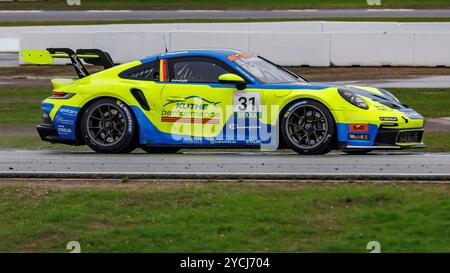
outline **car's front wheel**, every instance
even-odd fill
[[[130,108],[124,103],[119,100],[108,98],[104,98],[93,102],[86,109],[82,116],[80,125],[81,127],[81,133],[86,144],[93,150],[99,153],[128,153],[132,151],[136,148],[136,126],[137,126]]]
[[[293,103],[281,117],[281,133],[285,142],[291,148],[296,152],[300,154],[311,155],[326,154],[334,148],[335,130],[335,122],[330,112],[325,106],[318,102],[311,100],[304,100]]]

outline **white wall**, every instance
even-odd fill
[[[353,32],[397,32],[398,28],[398,23],[392,22],[356,22],[358,23],[352,22],[323,22],[323,32],[346,32],[344,33]]]
[[[384,65],[401,66],[409,66],[414,65],[414,33],[331,33],[331,49],[330,60],[333,65],[340,66],[349,66],[353,65],[370,66],[380,66]]]
[[[173,51],[189,49],[200,48],[206,49],[209,48],[227,48],[234,49],[242,51],[249,51],[249,32],[204,32],[189,32],[171,32],[171,43],[170,50]]]
[[[265,57],[266,58],[272,60],[281,65],[290,66],[298,65],[323,66],[330,66],[330,34],[326,33],[280,33],[266,32],[264,33],[251,33],[249,42],[250,46],[249,51]]]
[[[0,52],[39,48],[54,47],[87,48],[98,48],[108,51],[117,62],[126,62],[164,51],[163,37],[165,37],[168,48],[172,51],[196,48],[227,48],[255,52],[282,65],[339,66],[349,65],[376,66],[385,65],[450,66],[449,55],[450,23],[401,23],[379,22],[312,22],[239,23],[181,24],[148,24],[126,25],[24,27],[14,27],[0,28]]]
[[[401,32],[420,32],[424,31],[428,32],[432,31],[443,32],[450,32],[450,23],[442,22],[444,23],[434,22],[432,23],[399,23],[398,26],[398,31]]]
[[[115,62],[122,63],[143,58],[143,57],[159,53],[164,52],[164,37],[165,37],[167,45],[170,49],[170,32],[102,32],[94,34],[94,43],[93,48],[98,48],[109,52],[112,58]]]
[[[18,39],[4,38],[0,38],[0,52],[17,52],[20,47]]]
[[[414,65],[419,66],[437,66],[441,65],[446,66],[450,66],[450,33],[442,33],[415,33],[414,52]]]

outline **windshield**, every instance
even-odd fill
[[[270,62],[263,59],[255,55],[242,53],[228,56],[229,59],[238,65],[255,78],[261,83],[270,84],[285,83],[302,82],[306,82],[301,78],[299,77],[292,73],[292,74],[284,69],[275,65]]]

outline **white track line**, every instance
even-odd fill
[[[413,12],[416,10],[414,9],[368,9],[365,11],[372,12]]]
[[[35,171],[0,171],[0,177],[15,175],[22,177],[27,175],[34,176],[44,176],[55,177],[59,176],[64,177],[70,176],[89,177],[100,177],[111,176],[118,177],[122,176],[139,177],[164,177],[168,178],[173,177],[189,177],[193,178],[200,177],[219,177],[237,178],[242,177],[248,179],[250,178],[261,179],[289,178],[302,177],[308,178],[321,177],[332,177],[338,179],[342,179],[358,177],[385,178],[393,178],[391,179],[404,178],[413,179],[417,177],[421,177],[430,179],[438,177],[450,177],[450,173],[438,173],[434,174],[426,173],[388,173],[384,174],[376,173],[217,173],[201,172],[197,173],[183,172],[96,172],[69,172]]]
[[[131,12],[131,10],[87,10],[84,12],[91,13],[124,13]]]
[[[0,10],[0,13],[39,13],[44,12],[43,10]]]

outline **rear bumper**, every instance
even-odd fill
[[[53,123],[47,114],[44,114],[42,121],[42,123],[36,127],[38,133],[41,139],[41,140],[46,141],[52,143],[58,143],[72,145],[82,145],[82,143],[80,143],[76,140],[69,140],[61,139],[58,133],[58,131],[55,127]]]
[[[55,143],[56,143],[60,140],[56,129],[52,126],[47,125],[43,124],[41,124],[36,127],[36,128],[41,139],[41,140],[50,142]]]

